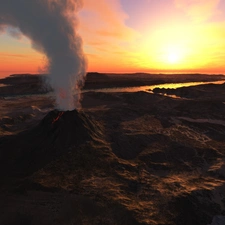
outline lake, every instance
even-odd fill
[[[116,87],[110,88],[92,89],[84,90],[82,91],[83,93],[88,92],[92,92],[90,91],[97,92],[109,92],[107,93],[114,92],[136,92],[143,91],[151,93],[153,93],[153,89],[158,88],[169,88],[174,89],[182,87],[187,87],[200,85],[209,84],[223,84],[225,81],[225,80],[221,80],[219,81],[201,82],[196,82],[178,83],[169,83],[153,85],[142,86],[132,87]]]

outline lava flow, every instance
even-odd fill
[[[53,124],[60,119],[60,117],[65,113],[63,112],[59,112],[59,113],[56,118],[53,119],[52,124]]]

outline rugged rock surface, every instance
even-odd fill
[[[93,123],[85,113],[81,112],[78,113],[76,110],[66,112],[54,110],[48,113],[37,126],[14,136],[5,136],[0,139],[0,149],[8,149],[8,151],[1,151],[2,156],[0,160],[2,167],[7,166],[9,171],[12,170],[20,173],[24,172],[31,173],[38,169],[42,168],[46,164],[66,153],[72,148],[76,148],[85,143],[92,140],[99,135],[99,130],[98,125]],[[9,122],[7,119],[2,122]],[[7,165],[4,164],[6,160]]]
[[[15,224],[38,224],[55,225],[70,224],[141,225],[214,225],[224,220],[225,210],[225,112],[224,104],[225,98],[223,87],[218,85],[210,99],[203,96],[192,99],[175,99],[164,96],[142,92],[134,93],[84,93],[82,102],[83,110],[79,112],[75,111],[67,112],[51,111],[52,99],[33,98],[2,99],[0,104],[1,110],[0,133],[0,165],[1,179],[0,224],[10,225]],[[31,103],[34,109],[31,117],[21,116],[30,113]],[[210,92],[212,86],[207,86],[204,92]]]

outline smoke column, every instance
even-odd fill
[[[77,25],[77,21],[75,15],[76,11],[80,9],[82,5],[81,0],[0,0],[0,31],[8,27],[14,27],[31,40],[34,49],[43,53],[47,56],[48,60],[49,73],[51,85],[55,91],[57,108],[61,110],[72,110],[75,108],[79,108],[79,93],[84,81],[86,65],[86,61],[82,49],[82,39],[77,35],[75,30]]]

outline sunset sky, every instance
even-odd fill
[[[83,9],[78,13],[79,23],[78,32],[82,38],[84,44],[83,48],[88,60],[88,71],[107,72],[183,72],[220,73],[225,73],[225,0],[97,0],[83,0]],[[44,71],[46,60],[44,55],[32,49],[29,39],[16,35],[16,31],[12,29],[7,32],[0,32],[0,76],[24,72],[35,73],[39,71]],[[14,33],[13,38],[9,33]]]

